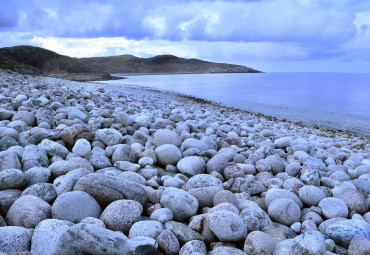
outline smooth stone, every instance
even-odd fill
[[[231,160],[230,155],[226,154],[220,153],[214,156],[207,162],[206,167],[206,173],[208,173],[208,174],[214,171],[219,172],[217,173],[222,173],[227,166],[229,161]]]
[[[2,211],[3,215],[6,215],[7,212],[10,207],[21,195],[22,191],[17,189],[5,189],[7,190],[0,191],[0,214]]]
[[[176,165],[182,157],[182,155],[180,149],[174,145],[170,144],[166,144],[160,146],[155,149],[155,153],[159,164],[164,165]]]
[[[315,186],[311,185],[306,185],[299,189],[299,197],[306,205],[311,206],[317,206],[320,201],[326,197],[324,192],[319,188]]]
[[[293,239],[287,239],[277,244],[276,246],[273,254],[276,255],[294,255],[292,249]]]
[[[74,158],[67,160],[63,160],[57,161],[53,163],[49,166],[49,168],[52,174],[52,176],[57,177],[64,175],[71,171],[75,169],[82,168],[88,169],[92,171],[94,170],[90,163],[89,163],[85,160],[78,160]]]
[[[302,202],[297,195],[287,190],[281,189],[273,188],[269,190],[268,190],[265,197],[265,202],[267,206],[268,207],[274,200],[282,198],[287,198],[291,199],[296,202],[299,206],[301,208],[303,207],[303,203]]]
[[[55,200],[55,199],[57,196],[57,194],[54,188],[53,184],[49,183],[37,183],[33,185],[32,185],[26,189],[22,192],[22,196],[27,195],[32,195],[38,197],[42,199],[48,203],[50,203]]]
[[[281,198],[274,200],[268,207],[268,214],[273,221],[280,223],[284,225],[289,226],[296,222],[300,222],[301,213],[300,209],[297,203],[291,199],[287,198]]]
[[[228,203],[232,204],[238,208],[239,206],[239,202],[235,195],[232,192],[228,190],[220,190],[214,195],[213,200],[213,206],[215,206],[222,203]]]
[[[241,217],[236,214],[226,210],[221,210],[210,213],[208,216],[208,219],[210,228],[220,241],[239,241],[244,240],[247,234],[247,229]]]
[[[207,144],[200,140],[193,138],[186,138],[182,143],[181,147],[181,151],[185,151],[190,148],[194,148],[198,149],[202,152],[203,151],[205,151],[209,149],[207,145]]]
[[[4,227],[0,227],[0,252],[7,254],[13,254],[17,252],[29,251],[31,247],[31,240],[33,232],[33,230],[21,227],[15,226],[6,226]]]
[[[172,221],[168,221],[170,222],[165,223],[165,228],[173,232],[176,237],[182,245],[190,241],[195,240],[199,240],[204,241],[204,237],[197,232],[193,230],[185,224],[183,223]]]
[[[7,127],[0,127],[0,139],[7,136],[8,137],[10,137],[16,140],[18,140],[19,136],[19,133],[15,129]]]
[[[180,247],[179,241],[173,232],[167,229],[165,229],[157,236],[156,240],[158,243],[159,249],[167,255],[176,255],[179,253]]]
[[[135,182],[139,184],[144,185],[146,184],[146,179],[141,175],[137,173],[129,171],[125,172],[123,172],[118,175],[118,177]]]
[[[31,250],[31,254],[35,254],[44,255],[53,254],[57,252],[60,244],[60,237],[74,224],[71,222],[62,220],[54,219],[47,219],[40,222],[36,227],[33,233],[32,240]]]
[[[366,255],[370,254],[370,240],[366,238],[360,237],[354,237],[351,241],[348,250],[348,255]]]
[[[91,145],[89,141],[85,139],[80,139],[76,141],[72,149],[72,151],[73,153],[82,157],[86,156],[91,150]]]
[[[172,211],[174,215],[174,219],[178,221],[182,221],[187,219],[195,215],[199,207],[199,203],[197,199],[186,191],[171,187],[167,187],[164,191],[160,200],[160,204],[164,207],[168,208]]]
[[[46,151],[47,154],[52,157],[55,156],[59,156],[63,158],[64,160],[69,153],[68,149],[62,145],[56,142],[46,139],[44,139],[38,146],[42,149]]]
[[[322,215],[329,219],[332,218],[336,218],[341,217],[346,218],[348,215],[348,208],[344,201],[341,200],[337,198],[331,197],[327,198],[322,199],[318,205],[322,212]]]
[[[333,197],[338,198],[345,202],[349,209],[351,209],[362,215],[368,212],[368,204],[366,203],[366,199],[364,195],[360,192],[356,190],[349,188],[334,187],[336,188],[332,189]]]
[[[293,253],[296,254],[319,255],[325,255],[326,253],[326,247],[324,235],[318,231],[308,231],[298,236],[293,239],[292,248]]]
[[[365,221],[359,220],[344,220],[332,224],[326,228],[326,234],[337,243],[337,244],[346,248],[348,248],[352,239],[357,236],[360,237],[367,238],[365,239],[370,239],[370,224]]]
[[[173,219],[173,215],[172,211],[168,208],[161,208],[156,210],[150,215],[150,219],[153,220],[157,221],[163,224],[164,224],[169,221],[172,221]]]
[[[56,192],[58,197],[59,196],[64,193],[72,191],[74,183],[73,179],[70,177],[66,175],[63,175],[56,178],[53,183],[54,189]]]
[[[272,173],[275,175],[281,172],[283,172],[285,171],[285,167],[284,160],[278,156],[276,155],[270,155],[265,158],[265,161],[270,165]]]
[[[158,248],[158,244],[156,240],[152,238],[143,236],[137,236],[127,241],[129,246],[129,254],[139,254],[152,255],[156,255],[157,253]]]
[[[69,120],[72,120],[76,118],[82,120],[80,121],[87,122],[88,120],[88,116],[86,114],[76,107],[71,107],[73,106],[69,107],[68,107],[65,109]]]
[[[19,111],[13,115],[12,120],[12,121],[21,120],[25,122],[29,127],[32,127],[36,125],[37,123],[37,121],[35,115],[33,113],[26,111]]]
[[[138,164],[134,164],[127,161],[116,161],[114,164],[115,167],[121,170],[126,171],[130,171],[135,172],[140,169],[140,165]]]
[[[275,248],[278,242],[273,238],[267,234],[263,232],[259,231],[254,231],[250,233],[249,233],[244,243],[244,252],[247,254],[273,254]]]
[[[42,221],[50,217],[51,215],[51,206],[46,202],[40,198],[30,195],[26,195],[20,197],[12,204],[7,213],[6,217],[6,221],[8,225],[13,226],[18,226],[28,228],[34,228]]]
[[[135,162],[136,155],[135,157],[135,152],[132,148],[132,147],[126,144],[119,144],[115,149],[112,155],[112,163],[114,164],[118,161],[127,161],[133,163]]]
[[[96,131],[95,136],[98,139],[106,145],[108,146],[112,146],[120,143],[122,139],[122,135],[118,130],[105,128],[106,129],[100,129]]]
[[[238,215],[240,214],[239,209],[232,204],[226,202],[217,205],[207,210],[209,211],[206,212],[211,213],[222,210],[230,211],[231,212]]]
[[[300,163],[295,161],[296,162],[289,163],[286,168],[285,171],[289,176],[296,176],[298,174],[301,169],[301,167]]]
[[[195,188],[188,190],[188,193],[193,196],[198,200],[199,204],[199,208],[210,207],[212,207],[214,204],[215,195],[224,189],[218,186],[210,186],[208,187]]]
[[[187,181],[187,185],[188,185],[194,188],[199,188],[212,186],[216,186],[223,187],[222,185],[222,181],[219,179],[211,175],[207,174],[199,174],[192,177]]]
[[[254,229],[258,230],[263,229],[267,227],[273,227],[273,223],[267,213],[259,207],[251,207],[247,208],[243,208],[240,214],[240,215],[247,226],[250,226],[250,222],[248,222],[252,219],[257,219],[257,227],[253,228]]]
[[[67,127],[62,131],[60,135],[63,140],[64,141],[65,141],[68,146],[73,147],[76,141],[80,139],[85,139],[89,141],[93,140],[94,134],[91,130],[90,127],[84,124],[76,124],[69,127]]]
[[[116,231],[121,231],[124,233],[128,233],[132,225],[137,222],[140,221],[143,210],[143,206],[136,201],[130,200],[118,200],[111,203],[105,208],[100,217],[100,218],[105,224],[107,228]]]
[[[157,147],[158,147],[165,144],[172,144],[176,146],[176,147],[180,147],[182,141],[179,135],[175,132],[171,130],[167,129],[158,129],[153,135],[153,144]]]
[[[0,190],[13,189],[21,188],[25,186],[27,182],[27,177],[24,172],[18,169],[6,169],[0,172]]]
[[[186,157],[181,159],[177,164],[177,167],[180,172],[184,174],[187,174],[191,176],[195,176],[195,175],[203,173],[205,169],[205,161],[201,158],[197,156],[189,156],[191,157]]]
[[[283,137],[276,139],[274,142],[274,143],[277,148],[285,148],[290,146],[290,145],[293,140],[293,138],[289,137]]]
[[[304,183],[308,185],[319,186],[320,184],[320,177],[318,171],[315,169],[306,169],[301,173],[300,180]]]
[[[206,246],[204,242],[199,240],[192,240],[183,245],[180,251],[179,250],[179,255],[190,255],[196,253],[198,253],[202,255],[206,255],[207,254],[207,250]]]
[[[132,238],[140,236],[150,237],[151,238],[156,239],[158,235],[162,232],[164,228],[163,226],[160,222],[152,220],[146,220],[144,221],[139,221],[133,224],[130,229],[128,237],[131,239]]]
[[[0,154],[0,172],[6,169],[18,169],[22,170],[22,166],[16,154],[16,153],[9,151],[1,151]]]
[[[103,221],[99,219],[92,217],[87,217],[83,219],[80,222],[80,223],[93,224],[103,228],[107,228],[106,227]]]
[[[110,176],[99,173],[94,173],[83,176],[79,179],[74,186],[74,190],[80,190],[85,192],[93,196],[103,208],[113,202],[117,200],[124,199],[134,200],[140,202],[138,203],[144,204],[147,200],[147,196],[146,192],[143,187],[139,184],[129,180],[125,180],[119,177],[115,176]]]
[[[38,167],[35,167],[28,169],[25,173],[27,180],[26,186],[28,187],[34,184],[41,183],[47,183],[49,180],[51,176],[51,172],[49,168]]]
[[[94,147],[85,157],[90,163],[94,168],[95,170],[107,168],[113,166],[111,161],[105,154],[105,150],[101,148],[97,147]]]
[[[85,192],[81,191],[73,191],[71,192],[64,193],[57,197],[52,206],[52,214],[53,218],[62,220],[66,220],[70,221],[74,223],[79,223],[83,218],[88,217],[92,217],[99,218],[102,212],[101,208],[97,202],[92,196]]]
[[[26,146],[25,146],[23,151],[22,158],[22,163],[25,164],[25,162],[32,161],[38,162],[42,167],[48,167],[49,165],[49,160],[47,154],[45,150],[36,145],[31,144]]]

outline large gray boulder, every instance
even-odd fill
[[[44,255],[55,254],[59,249],[61,244],[60,240],[62,236],[74,223],[68,221],[55,219],[46,219],[39,223],[34,230],[32,238],[31,253],[34,254]]]
[[[155,153],[159,164],[164,165],[176,165],[182,157],[182,155],[180,149],[174,145],[170,144],[165,144],[160,146],[155,149]]]
[[[326,228],[326,234],[337,243],[337,244],[346,248],[348,248],[352,239],[357,236],[358,237],[360,237],[368,239],[370,238],[370,224],[365,221],[361,220],[356,220],[350,219],[352,220],[345,220],[337,222],[332,224]]]
[[[137,201],[142,204],[147,201],[147,195],[144,189],[140,184],[114,176],[110,176],[98,173],[94,173],[83,176],[79,179],[74,186],[74,190],[80,190],[85,192],[89,194],[94,197],[103,208],[113,202],[117,200],[124,199],[128,199]]]
[[[92,217],[99,218],[102,212],[101,208],[96,200],[92,196],[85,192],[81,191],[73,191],[71,192],[63,193],[55,200],[52,206],[52,214],[53,218],[62,220],[66,220],[74,223],[78,223],[86,217]]]
[[[15,226],[8,226],[4,227],[0,227],[0,252],[2,252],[6,254],[12,254],[18,252],[29,251],[31,246],[31,239],[33,231],[33,230],[21,227]]]
[[[157,147],[158,147],[165,144],[172,144],[178,147],[181,145],[182,141],[179,135],[175,132],[171,130],[167,129],[160,129],[156,131],[153,136],[153,144]]]
[[[0,172],[0,190],[21,188],[25,186],[27,182],[27,178],[25,174],[21,170],[17,169],[7,169]]]
[[[241,241],[245,239],[247,235],[247,229],[241,217],[235,213],[225,210],[219,210],[209,214],[208,217],[209,226],[212,231],[217,237],[221,241]]]
[[[101,215],[100,219],[103,221],[107,228],[116,231],[121,231],[124,233],[128,233],[132,225],[137,222],[140,221],[143,210],[143,206],[136,201],[130,200],[118,200],[113,202],[107,206]]]
[[[171,187],[165,189],[160,200],[160,204],[164,207],[169,208],[173,212],[175,220],[182,221],[187,219],[195,215],[198,209],[199,205],[198,200],[187,192],[186,191]]]
[[[127,237],[123,233],[119,232],[115,232],[98,226],[93,224],[80,223],[71,227],[65,232],[61,238],[62,245],[56,254],[56,255],[69,254],[75,254],[76,249],[81,254],[95,254],[99,255],[108,254],[125,254],[125,255],[129,253],[129,247],[127,241]],[[72,250],[75,253],[71,253]]]
[[[17,156],[14,152],[8,151],[1,151],[0,154],[0,171],[2,171],[6,169],[22,169],[22,166]]]
[[[11,226],[18,226],[28,228],[34,228],[42,221],[46,219],[51,217],[51,206],[46,202],[40,198],[30,195],[25,195],[17,199],[8,210],[6,217],[7,224]]]

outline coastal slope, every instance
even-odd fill
[[[245,66],[221,63],[210,62],[197,59],[188,59],[182,58],[172,55],[160,55],[149,58],[141,58],[131,55],[121,55],[118,56],[86,58],[82,58],[89,63],[99,65],[105,68],[109,73],[132,74],[130,73],[149,74],[165,74],[188,73],[194,74],[197,73],[255,73],[262,72]]]
[[[111,78],[110,74],[102,67],[82,60],[81,59],[64,56],[52,51],[37,47],[29,46],[16,46],[14,47],[0,48],[0,68],[7,69],[26,74],[42,75],[47,76],[80,81],[103,80],[107,80]]]

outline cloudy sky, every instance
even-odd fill
[[[221,0],[214,1],[206,0],[36,0],[0,0],[0,47],[20,45],[31,45],[43,47],[65,55],[76,57],[104,56],[122,54],[131,54],[142,57],[148,57],[160,54],[173,54],[188,58],[199,58],[212,61],[242,64],[265,71],[289,71],[370,72],[370,1],[366,0]]]

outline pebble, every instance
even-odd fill
[[[241,217],[235,213],[225,210],[219,210],[214,212],[213,212],[208,215],[208,220],[210,228],[220,241],[241,241],[245,239],[247,233],[247,229]]]

